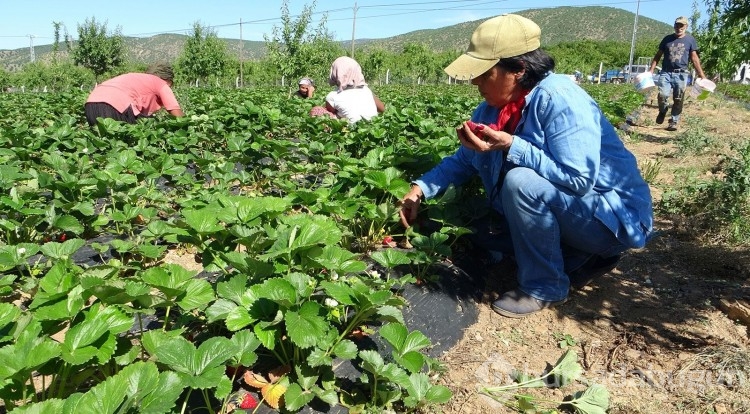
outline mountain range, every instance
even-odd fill
[[[542,28],[542,47],[564,42],[583,40],[622,42],[630,43],[632,39],[635,14],[621,9],[601,6],[571,7],[570,6],[526,10],[515,13],[531,19]],[[378,39],[354,39],[355,47],[362,50],[378,48],[393,52],[400,52],[406,44],[413,43],[425,44],[429,49],[437,52],[454,50],[460,52],[464,51],[473,30],[485,19],[465,22],[440,28],[414,31],[391,37]],[[174,61],[181,52],[188,36],[179,34],[160,34],[145,38],[124,37],[128,59],[134,62],[149,63],[156,61]],[[241,56],[245,60],[255,60],[263,58],[265,51],[265,42],[234,39],[221,39],[226,42],[228,51],[236,56]],[[669,24],[643,16],[638,16],[637,40],[658,40],[673,31]],[[29,61],[29,47],[10,50],[0,50],[0,67],[10,71],[17,70]],[[36,59],[44,61],[52,58],[52,45],[40,45],[33,48]],[[351,41],[341,41],[341,45],[348,51],[351,47]]]

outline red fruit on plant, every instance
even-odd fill
[[[257,407],[258,405],[258,401],[250,394],[245,394],[240,404],[240,408],[244,410],[253,409]]]
[[[58,238],[59,241],[62,242],[66,241],[67,237],[65,233],[62,233]]]
[[[385,246],[393,248],[397,246],[397,244],[394,239],[390,236],[385,236],[382,241],[382,245]]]

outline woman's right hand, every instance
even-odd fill
[[[416,220],[419,208],[421,204],[421,200],[423,196],[423,192],[419,186],[415,184],[411,188],[410,192],[403,197],[400,204],[401,204],[400,216],[402,225],[407,228]]]

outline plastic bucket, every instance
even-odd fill
[[[709,94],[713,92],[716,86],[715,83],[707,79],[697,79],[693,84],[689,92],[690,96],[699,100],[703,100],[707,98]]]
[[[646,93],[655,87],[655,85],[652,74],[651,72],[644,72],[639,74],[635,78],[635,82],[634,84],[637,91],[642,93]]]

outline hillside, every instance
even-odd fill
[[[635,14],[627,11],[610,7],[589,6],[587,7],[562,7],[542,9],[530,9],[517,13],[536,21],[542,28],[542,46],[548,46],[559,43],[585,39],[603,41],[631,42]],[[378,39],[355,39],[355,46],[364,50],[379,48],[390,51],[400,51],[407,43],[421,43],[436,51],[464,50],[472,32],[482,20],[476,20],[436,29],[414,31],[393,37]],[[148,63],[159,60],[173,61],[179,55],[187,38],[187,35],[171,34],[161,34],[145,38],[126,38],[128,56],[132,61]],[[638,40],[659,39],[672,31],[671,26],[644,16],[639,16],[638,25]],[[251,60],[262,58],[265,52],[265,44],[261,41],[245,41],[241,42],[237,39],[225,39],[231,53],[239,55],[241,47],[243,58]],[[0,66],[8,70],[16,70],[29,61],[29,48],[20,48],[13,50],[0,50]],[[41,45],[34,48],[36,59],[44,61],[51,58],[52,45]],[[349,50],[352,41],[343,41],[342,46]]]
[[[631,42],[633,33],[634,13],[610,7],[589,6],[587,7],[563,7],[525,10],[517,13],[534,21],[542,27],[542,46],[549,46],[559,43],[586,39],[600,41]],[[455,50],[464,50],[473,31],[484,20],[476,20],[436,29],[415,31],[401,35],[383,39],[355,40],[355,45],[366,50],[378,47],[391,51],[399,51],[408,43],[424,43],[432,50],[438,51]],[[673,31],[671,25],[643,16],[638,17],[638,39],[660,40],[663,36]],[[347,49],[352,42],[345,42]]]

